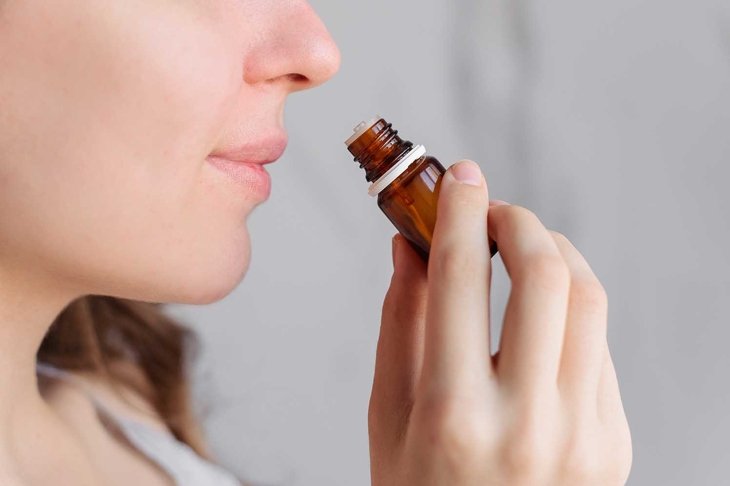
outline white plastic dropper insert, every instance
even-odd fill
[[[371,197],[377,196],[381,192],[404,172],[407,170],[410,165],[425,154],[427,149],[422,145],[413,146],[406,154],[405,153],[397,163],[369,186],[368,193]],[[367,121],[363,121],[353,128],[354,134],[344,142],[348,147],[366,131],[374,125],[383,117],[377,115]]]
[[[376,115],[376,116],[367,121],[363,121],[353,128],[353,135],[348,138],[345,142],[345,145],[349,146],[366,131],[369,129],[382,118],[380,115]]]

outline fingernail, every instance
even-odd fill
[[[457,163],[450,167],[449,170],[456,180],[462,183],[477,186],[481,186],[483,177],[480,167],[473,161],[466,160]]]
[[[491,205],[489,206],[507,205],[511,204],[507,202],[502,200],[490,200],[489,204]]]

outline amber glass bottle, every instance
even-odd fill
[[[388,218],[424,260],[428,259],[436,217],[438,196],[440,189],[441,178],[446,170],[437,159],[427,154],[425,148],[421,145],[414,146],[412,142],[401,139],[390,123],[378,116],[366,122],[362,122],[354,128],[354,133],[345,143],[349,151],[365,172],[366,180],[370,182],[369,195],[378,197],[378,205]],[[497,252],[496,245],[490,240],[490,250],[492,256]]]

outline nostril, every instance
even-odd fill
[[[309,79],[305,76],[301,74],[297,73],[291,73],[287,75],[289,79],[293,82],[298,83],[304,83],[309,81]]]

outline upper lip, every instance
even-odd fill
[[[277,133],[240,143],[231,144],[227,147],[223,147],[211,153],[208,157],[215,157],[243,163],[266,164],[273,162],[280,158],[287,146],[287,136],[285,132],[277,132]]]

